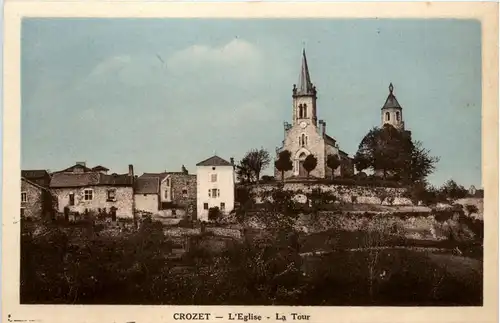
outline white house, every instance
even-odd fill
[[[200,221],[208,221],[209,208],[218,207],[220,211],[226,214],[230,212],[234,209],[235,187],[234,164],[227,161],[217,156],[213,156],[197,164],[197,216]]]

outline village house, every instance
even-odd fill
[[[129,164],[129,170],[127,174],[114,174],[109,175],[103,172],[102,166],[98,169],[88,168],[83,161],[63,170],[52,173],[50,188],[52,192],[57,199],[58,205],[58,212],[64,213],[66,208],[70,212],[86,213],[84,212],[106,213],[119,218],[133,218],[134,214],[134,206],[133,185],[134,179],[133,166]]]
[[[234,209],[235,195],[235,178],[234,163],[231,163],[217,156],[213,156],[197,164],[197,218],[201,221],[209,221],[209,210],[216,207],[224,214],[228,214]]]
[[[182,170],[178,172],[145,173],[137,179],[156,178],[159,183],[158,195],[159,193],[159,213],[164,216],[168,216],[181,217],[185,215],[195,215],[190,213],[192,213],[196,205],[196,175],[190,174],[186,168],[182,165]],[[152,203],[151,201],[147,203]]]
[[[49,219],[54,216],[55,201],[49,189],[27,179],[21,176],[21,193],[20,214],[22,219],[28,218],[40,220],[44,218]]]
[[[159,177],[142,177],[142,176],[135,179],[134,186],[134,199],[135,209],[140,212],[145,212],[155,214],[159,213],[160,205],[159,193],[160,191],[160,181]]]

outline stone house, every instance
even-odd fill
[[[135,179],[134,184],[134,198],[135,210],[145,212],[156,214],[159,212],[160,204],[159,196],[160,188],[160,181],[158,177],[140,177]]]
[[[55,201],[49,189],[27,179],[21,176],[21,195],[20,212],[21,218],[30,218],[39,220],[43,218],[53,218],[56,205]]]
[[[64,170],[52,173],[50,188],[53,194],[57,197],[58,205],[58,212],[64,213],[66,206],[70,212],[84,213],[87,211],[111,214],[119,218],[133,218],[134,214],[134,200],[133,185],[134,181],[133,166],[129,164],[129,172],[126,174],[113,174],[109,175],[102,172],[102,170],[96,170],[86,167],[85,163],[81,162]]]
[[[224,214],[228,214],[234,209],[235,195],[235,173],[234,164],[227,161],[217,156],[213,156],[197,164],[197,218],[201,221],[209,221],[209,209],[216,207]]]
[[[307,172],[303,166],[304,161],[308,155],[314,155],[317,159],[317,165],[315,169],[311,171],[310,177],[323,178],[331,177],[333,171],[325,164],[329,155],[336,155],[341,162],[341,166],[334,170],[335,176],[348,176],[354,173],[354,169],[352,161],[348,154],[342,151],[334,138],[326,134],[326,122],[317,118],[317,92],[316,88],[311,81],[305,51],[303,51],[301,72],[298,86],[294,85],[292,99],[292,124],[284,122],[284,138],[282,146],[276,149],[277,158],[282,150],[288,150],[291,154],[293,169],[284,173],[285,179],[292,178],[302,178],[307,176]],[[281,179],[281,172],[275,168],[275,179]]]
[[[182,166],[182,170],[178,172],[145,173],[138,178],[156,178],[159,182],[159,209],[163,216],[182,216],[186,214],[191,215],[196,205],[196,175],[190,174],[184,166]]]

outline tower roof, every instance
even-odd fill
[[[391,108],[397,108],[402,109],[402,107],[401,107],[393,93],[394,88],[392,83],[390,83],[389,88],[389,94],[383,107],[382,108],[382,109]]]
[[[296,94],[299,95],[313,95],[315,91],[314,87],[311,81],[306,56],[305,49],[303,49],[302,58],[302,64],[299,79],[299,81]]]

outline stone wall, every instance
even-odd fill
[[[381,197],[385,198],[382,204],[390,204],[387,197],[394,198],[392,205],[413,205],[412,201],[404,196],[405,188],[374,187],[362,186],[353,186],[330,184],[323,184],[299,182],[286,182],[284,185],[284,190],[297,192],[297,194],[304,193],[310,193],[314,190],[319,190],[322,192],[330,192],[340,201],[351,203],[354,201],[359,204],[381,204]],[[263,192],[270,191],[276,188],[276,184],[260,184],[260,185],[252,187],[253,192],[256,193],[256,203],[263,203],[262,194]]]
[[[63,188],[52,189],[53,194],[58,198],[58,211],[62,213],[67,205],[71,212],[85,213],[85,209],[98,213],[101,208],[101,212],[105,208],[109,215],[111,207],[117,208],[116,213],[117,217],[122,218],[133,218],[134,206],[133,187],[109,186],[91,186],[93,187]],[[88,201],[84,200],[84,189],[93,189],[93,199]],[[115,201],[107,201],[108,191],[114,189],[116,192],[116,197]],[[74,206],[69,206],[69,194],[74,193]]]
[[[24,202],[21,201],[21,209],[23,209],[24,217],[29,218],[34,218],[38,219],[42,217],[42,212],[43,198],[42,189],[31,184],[23,180],[21,182],[21,194],[26,192],[26,201]]]

